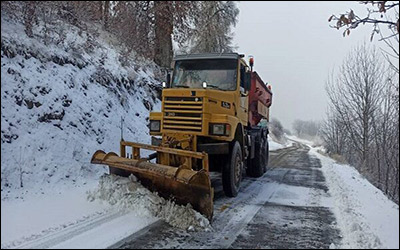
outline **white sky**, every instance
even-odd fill
[[[356,2],[282,2],[248,2],[243,1],[238,3],[240,11],[238,24],[234,30],[234,45],[238,46],[237,52],[247,55],[253,55],[255,60],[254,70],[258,72],[263,80],[271,84],[273,92],[273,101],[270,115],[280,120],[285,128],[292,129],[292,123],[295,119],[312,120],[322,120],[325,116],[327,105],[327,98],[325,92],[325,82],[330,71],[335,67],[340,66],[347,53],[356,45],[365,41],[369,44],[372,26],[368,25],[359,27],[351,32],[350,36],[342,37],[343,30],[330,29],[328,19],[333,13],[337,15],[351,9],[361,17],[366,13],[366,7]],[[372,43],[383,46],[378,40],[377,35]]]

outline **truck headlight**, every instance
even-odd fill
[[[221,136],[222,135],[227,135],[228,137],[230,130],[230,125],[228,124],[210,124],[209,131],[210,134],[213,135],[217,135]]]
[[[153,132],[160,132],[160,120],[151,120],[150,123],[150,131]]]

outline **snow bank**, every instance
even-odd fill
[[[19,245],[24,243],[58,231],[67,227],[70,227],[92,218],[106,214],[110,206],[106,204],[101,204],[97,202],[89,203],[85,198],[86,187],[84,188],[74,188],[65,194],[39,195],[31,195],[23,199],[4,201],[1,202],[1,248],[14,248]]]
[[[360,175],[356,169],[350,166],[337,164],[331,159],[319,154],[316,148],[311,148],[310,153],[320,159],[322,164],[322,170],[326,179],[329,188],[329,192],[332,196],[335,202],[333,209],[335,215],[342,233],[343,240],[340,248],[384,248],[399,249],[399,206],[390,200],[377,188]]]
[[[290,147],[292,144],[292,142],[287,142],[286,144],[282,144],[275,141],[270,137],[268,137],[269,146],[269,150],[272,151],[284,148]]]
[[[100,201],[88,202],[86,193],[89,188],[95,189],[98,183],[93,182],[82,188],[74,188],[67,190],[61,194],[31,195],[23,199],[2,201],[1,204],[1,249],[12,248],[22,248],[26,249],[31,248],[37,249],[50,248],[61,248],[65,249],[88,248],[107,248],[132,234],[157,221],[159,219],[153,217],[135,216],[135,214],[124,211],[120,211],[113,206]]]
[[[311,147],[314,147],[314,143],[315,142],[304,139],[298,137],[293,135],[286,135],[286,137],[290,140],[299,142],[307,145]]]
[[[180,229],[199,230],[209,229],[210,225],[208,220],[198,212],[192,209],[191,205],[184,206],[178,205],[173,202],[163,198],[145,188],[139,183],[134,175],[132,175],[128,178],[112,175],[103,175],[100,179],[98,188],[88,192],[88,201],[100,200],[104,201],[121,209],[128,209],[137,215],[146,217],[153,216],[164,220],[171,225]]]

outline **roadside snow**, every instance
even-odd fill
[[[173,202],[163,198],[145,188],[139,183],[134,175],[132,175],[128,178],[112,175],[103,175],[100,179],[98,188],[92,191],[88,192],[88,199],[91,201],[98,200],[105,201],[112,205],[114,205],[119,209],[128,209],[139,216],[153,217],[157,217],[164,220],[171,225],[182,229],[199,230],[209,229],[210,225],[208,220],[199,213],[192,209],[191,205],[184,206],[178,205]]]
[[[270,137],[268,137],[269,146],[269,150],[272,151],[284,148],[290,147],[292,144],[292,142],[289,142],[284,145],[285,144],[281,144],[275,141]]]
[[[86,193],[88,188],[95,188],[96,182],[93,182],[84,187],[66,190],[60,194],[31,195],[23,200],[14,200],[1,203],[1,248],[106,248],[148,225],[158,220],[153,217],[138,216],[131,212],[117,211],[109,204],[96,201],[92,202],[88,202],[86,198]]]
[[[301,142],[299,143],[305,144],[311,147],[313,147],[314,143],[315,142],[310,141],[305,139],[299,138],[296,136],[290,135],[286,135],[287,138],[292,141]]]
[[[390,200],[377,188],[360,175],[358,171],[351,166],[338,164],[333,160],[318,153],[316,148],[311,148],[309,153],[321,160],[322,170],[326,179],[329,188],[329,192],[332,196],[334,200],[333,210],[338,222],[338,225],[341,230],[343,239],[341,246],[335,246],[342,248],[384,248],[399,249],[399,206]]]
[[[130,178],[108,175],[104,175],[100,178],[100,182],[92,181],[83,187],[64,190],[60,193],[32,194],[22,199],[9,200],[1,203],[1,248],[107,248],[151,224],[161,219],[175,227],[189,231],[212,230],[208,220],[200,214],[192,209],[190,205],[184,206],[177,205],[173,202],[166,200],[151,192],[140,184],[132,174]]]
[[[109,206],[103,205],[99,203],[88,203],[85,199],[86,188],[77,188],[65,194],[41,195],[37,194],[21,200],[14,200],[5,202],[1,201],[1,247],[8,246],[12,246],[11,242],[19,240],[25,236],[25,240],[34,238],[36,236],[47,233],[65,225],[71,225],[77,222],[81,219],[92,214],[104,213]]]
[[[72,238],[55,245],[51,246],[51,249],[105,249],[110,247],[114,244],[137,232],[142,229],[148,225],[153,223],[157,221],[157,219],[149,217],[144,217],[136,216],[134,212],[129,212],[110,221],[106,222]]]

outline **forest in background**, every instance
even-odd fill
[[[126,47],[126,54],[133,52],[144,58],[153,60],[157,65],[169,69],[174,53],[229,52],[233,51],[232,42],[233,35],[232,28],[236,25],[239,12],[235,2],[231,1],[27,1],[21,2],[3,1],[0,8],[17,19],[23,18],[26,34],[32,38],[34,26],[41,22],[45,25],[54,24],[62,20],[94,34],[100,29],[104,29],[117,37],[118,41]],[[47,36],[45,29],[43,35],[47,43],[51,43],[54,37]],[[55,42],[61,43],[63,34],[59,33],[61,37]]]

